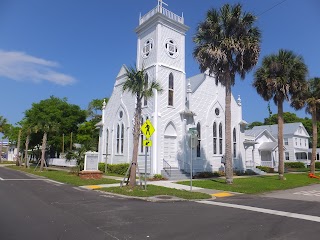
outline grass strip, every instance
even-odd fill
[[[41,172],[37,169],[38,170],[34,171],[34,166],[29,169],[25,169],[24,167],[12,166],[7,166],[8,168],[21,171],[48,178],[56,181],[73,185],[78,186],[90,185],[105,184],[119,183],[121,181],[116,181],[118,180],[104,178],[100,179],[82,179],[78,176],[72,173],[64,171],[52,170],[51,169],[45,170]]]
[[[208,194],[196,192],[190,192],[185,190],[181,190],[163,187],[160,186],[148,185],[146,190],[145,190],[139,186],[137,186],[133,189],[127,186],[121,187],[117,187],[103,188],[98,190],[129,196],[142,197],[149,197],[161,195],[173,196],[178,197],[184,199],[208,199],[213,198]]]
[[[217,179],[199,180],[193,181],[193,186],[211,189],[243,193],[252,194],[262,193],[271,191],[288,189],[320,183],[320,179],[315,179],[309,178],[307,174],[304,173],[300,174],[293,174],[284,174],[287,180],[281,181],[277,175],[273,176],[260,176],[244,178],[234,178],[233,184],[229,185],[225,183],[225,179]],[[178,184],[190,185],[190,181],[182,181]]]

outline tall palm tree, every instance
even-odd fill
[[[254,26],[257,17],[250,13],[243,12],[241,4],[232,5],[225,4],[218,10],[212,9],[207,12],[206,19],[199,24],[194,40],[196,44],[193,54],[200,66],[201,73],[207,71],[211,74],[214,74],[218,81],[226,88],[225,99],[225,149],[226,171],[226,181],[229,185],[233,183],[232,139],[231,138],[231,89],[235,82],[236,73],[240,75],[241,79],[244,79],[246,75],[257,63],[260,52],[260,47],[261,35],[259,29]]]
[[[283,115],[283,105],[284,101],[291,101],[291,99],[297,99],[301,92],[304,92],[306,88],[306,75],[308,71],[302,57],[295,54],[292,51],[280,49],[278,54],[272,54],[263,58],[261,67],[255,72],[253,85],[256,89],[259,95],[261,95],[266,102],[272,99],[277,106],[278,110],[278,141],[279,163],[279,180],[285,180],[284,173],[284,161],[283,122],[284,124]],[[298,109],[303,107],[303,105],[298,103],[298,101],[292,101],[291,105]]]
[[[312,118],[312,154],[310,167],[310,171],[313,175],[315,172],[316,150],[318,141],[317,124],[317,120],[320,120],[320,86],[320,78],[310,78],[308,82],[307,81],[308,87],[305,92],[301,92],[300,96],[292,102],[298,102],[294,105],[302,105],[306,104],[306,112],[311,114]]]
[[[153,90],[162,91],[159,82],[153,81],[147,85],[145,80],[146,72],[143,67],[140,71],[130,66],[130,68],[126,70],[126,80],[123,85],[123,91],[127,91],[131,93],[136,99],[136,105],[134,117],[133,140],[133,146],[132,163],[131,161],[129,176],[130,174],[130,184],[129,182],[130,187],[134,187],[136,184],[136,169],[138,150],[139,144],[140,126],[141,113],[142,99],[147,99],[153,97]]]

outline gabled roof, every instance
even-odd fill
[[[264,128],[255,129],[255,126],[254,128],[246,130],[245,131],[245,136],[254,136],[256,140],[261,134],[265,133],[269,136],[270,136],[273,141],[277,141],[275,137],[271,134],[271,132]]]
[[[276,142],[265,142],[261,144],[259,148],[260,151],[273,151],[278,147],[278,143]]]
[[[305,131],[305,129],[302,123],[300,122],[296,122],[298,123],[285,123],[283,129],[283,134],[286,135],[293,135],[297,130],[301,125]],[[278,133],[278,124],[273,124],[275,125],[268,125],[256,126],[251,129],[251,130],[256,131],[261,131],[266,129],[267,130],[275,137],[277,137]],[[309,135],[306,130],[307,136],[309,136]]]
[[[121,68],[116,78],[118,79],[120,77],[124,76],[127,72],[127,70],[126,72],[127,68],[125,64],[124,63],[121,67]]]
[[[193,76],[187,79],[191,84],[191,88],[192,92],[195,92],[197,89],[202,83],[205,79],[206,78],[206,74],[202,73],[199,74],[194,76]]]

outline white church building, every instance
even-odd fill
[[[159,82],[163,90],[162,93],[155,91],[153,97],[142,103],[142,114],[143,122],[148,118],[156,130],[151,137],[152,144],[147,153],[147,173],[158,174],[165,168],[180,169],[189,172],[191,159],[192,158],[194,172],[216,171],[224,169],[223,158],[225,151],[225,89],[214,77],[204,73],[188,78],[186,76],[185,61],[185,37],[189,27],[184,24],[184,17],[175,14],[165,9],[160,2],[157,6],[139,19],[139,24],[135,31],[137,35],[137,69],[144,67],[146,74],[145,78],[148,83],[155,80]],[[126,66],[123,64],[115,80],[113,91],[107,105],[103,104],[102,119],[100,124],[99,155],[99,161],[111,164],[128,163],[132,160],[133,140],[133,122],[135,107],[135,97],[129,93],[121,91],[126,78]],[[244,144],[245,140],[244,131],[246,123],[242,118],[242,109],[240,96],[236,100],[232,97],[231,107],[232,111],[232,132],[234,169],[245,170],[245,162],[243,158],[245,151]],[[142,144],[145,135],[141,134],[139,146],[138,165],[141,172],[145,172],[144,165],[146,148]],[[189,128],[196,128],[198,132],[198,146],[191,151],[189,143]]]

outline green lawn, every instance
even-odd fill
[[[260,193],[277,190],[283,190],[307,185],[320,183],[320,179],[315,179],[309,178],[307,174],[293,174],[284,174],[287,180],[283,181],[278,179],[278,175],[272,176],[262,176],[243,178],[234,178],[234,182],[231,186],[226,184],[224,179],[218,178],[220,179],[199,180],[193,181],[193,186],[211,189],[214,189],[227,191],[244,193],[251,194],[255,194]],[[177,183],[185,185],[190,185],[190,181],[185,181]]]
[[[88,185],[105,184],[117,183],[121,182],[116,180],[103,178],[101,179],[95,179],[97,180],[91,179],[82,179],[76,175],[74,174],[69,173],[65,171],[49,170],[45,170],[42,172],[40,172],[38,167],[36,171],[34,171],[34,168],[26,169],[23,167],[12,166],[8,166],[8,168],[9,168],[30,173],[36,175],[45,177],[56,181],[73,185],[78,186]]]
[[[196,192],[189,192],[189,191],[173,189],[159,186],[149,185],[148,184],[146,192],[143,188],[139,187],[135,187],[132,191],[132,189],[126,186],[124,187],[115,187],[105,188],[99,189],[99,190],[123,195],[141,197],[150,197],[160,195],[164,195],[173,196],[185,199],[208,199],[213,198],[208,194]]]
[[[13,161],[2,160],[0,164],[14,164],[17,162]]]

